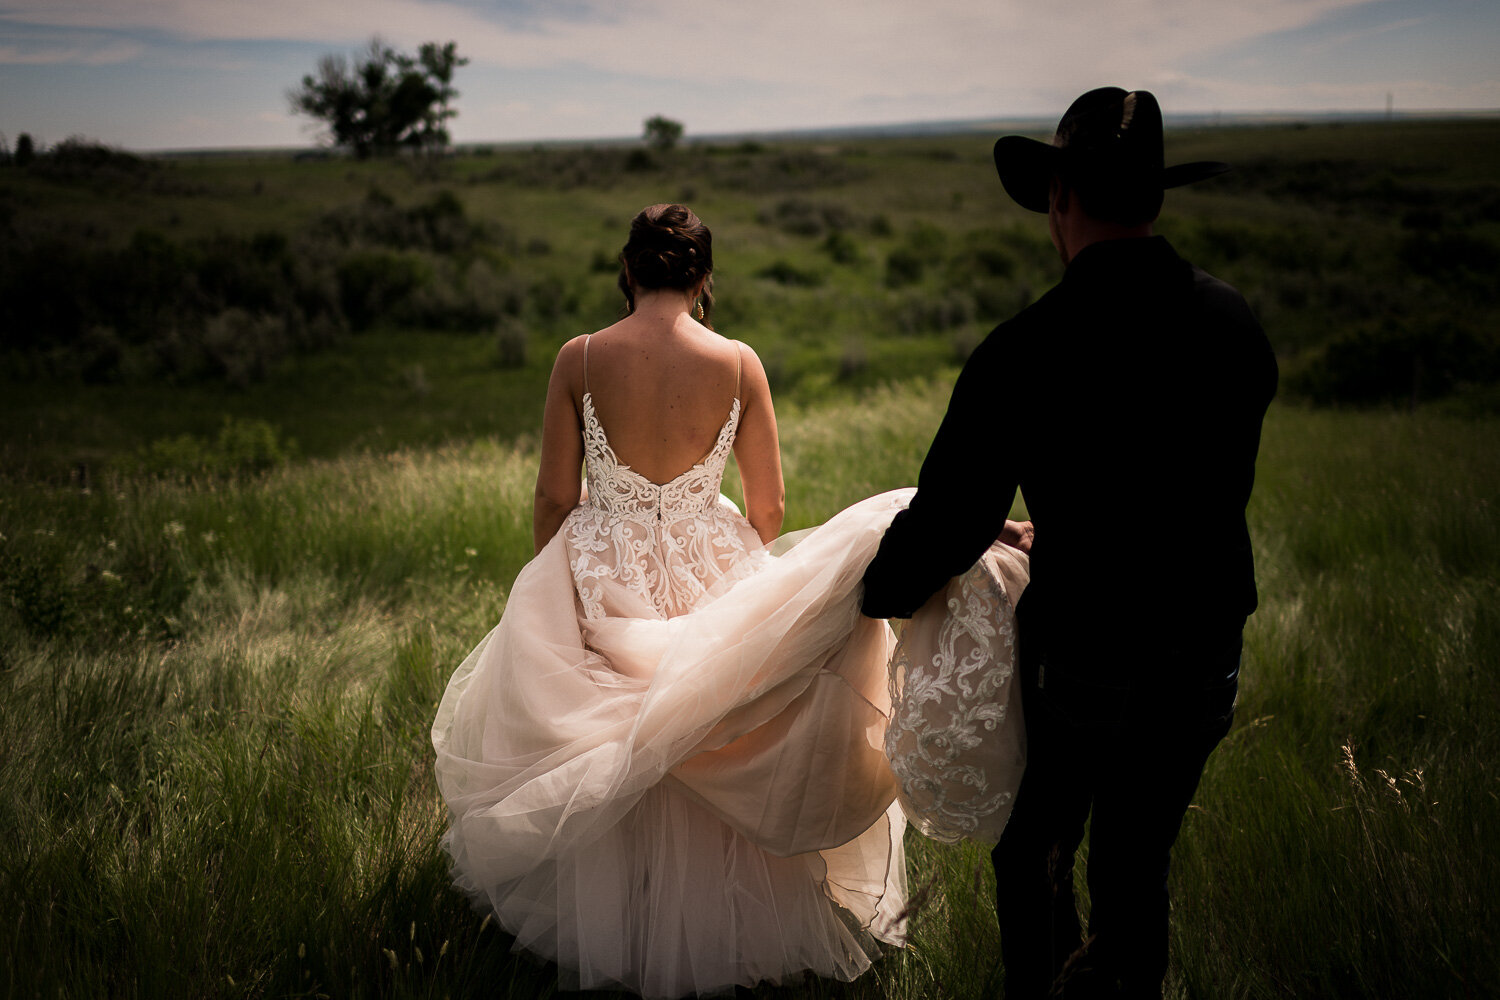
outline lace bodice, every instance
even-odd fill
[[[736,398],[711,450],[702,460],[665,484],[654,483],[621,462],[613,450],[595,411],[591,394],[585,391],[583,398],[584,447],[588,484],[588,503],[611,518],[665,523],[705,514],[719,502],[722,478],[733,444],[740,414],[740,401]]]
[[[583,395],[583,438],[589,497],[566,520],[563,529],[569,543],[571,567],[584,618],[592,620],[622,613],[624,602],[634,607],[633,615],[671,617],[689,611],[716,583],[728,582],[752,571],[767,556],[751,554],[761,546],[752,527],[720,493],[722,478],[735,438],[741,411],[741,401],[736,397],[710,451],[703,459],[665,484],[652,482],[622,462],[613,450],[595,411],[590,392]]]

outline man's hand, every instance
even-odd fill
[[[1018,522],[1007,519],[998,540],[1007,545],[1029,554],[1032,546],[1034,535],[1034,529],[1031,521]]]

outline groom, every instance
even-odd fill
[[[895,518],[865,576],[864,614],[905,618],[978,557],[1000,533],[1019,485],[1034,523],[1030,583],[1018,605],[1019,660],[1029,759],[1011,817],[994,854],[1007,997],[1082,996],[1159,997],[1167,962],[1169,853],[1210,752],[1228,730],[1237,688],[1243,623],[1258,603],[1245,513],[1264,415],[1276,387],[1277,366],[1265,335],[1238,292],[1181,259],[1163,237],[1151,235],[1166,189],[1221,173],[1227,165],[1201,162],[1164,168],[1161,112],[1150,92],[1103,88],[1082,95],[1066,112],[1050,145],[1011,135],[995,143],[995,163],[1008,195],[1028,210],[1047,214],[1052,240],[1066,265],[1062,281],[1034,304],[993,331],[966,362],[908,508]],[[1090,815],[1088,939],[1082,935],[1073,894],[1073,859]]]

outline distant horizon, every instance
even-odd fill
[[[924,135],[952,135],[960,132],[1009,129],[1020,132],[1048,132],[1056,125],[1056,118],[1043,115],[1009,115],[942,119],[924,119],[884,123],[819,125],[716,132],[685,132],[680,142],[681,146],[762,140],[805,140],[849,138],[912,137]],[[1166,128],[1243,127],[1300,123],[1327,124],[1345,121],[1443,121],[1500,118],[1500,107],[1490,108],[1329,110],[1189,111],[1163,114]],[[189,147],[138,147],[108,143],[88,135],[72,135],[51,141],[28,131],[40,152],[71,139],[95,142],[110,148],[141,155],[176,156],[323,152],[344,155],[339,147],[314,141],[300,144],[256,144]],[[457,140],[449,144],[454,151],[525,148],[531,146],[571,146],[641,144],[642,134],[618,134],[582,137],[556,136]],[[13,148],[14,138],[0,134]]]

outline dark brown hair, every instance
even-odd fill
[[[645,289],[691,289],[699,280],[707,278],[701,297],[706,326],[712,310],[712,239],[710,231],[690,209],[680,204],[656,204],[643,209],[632,221],[628,240],[619,257],[621,265],[618,284],[626,299],[627,312],[633,312],[635,304],[633,286]]]

